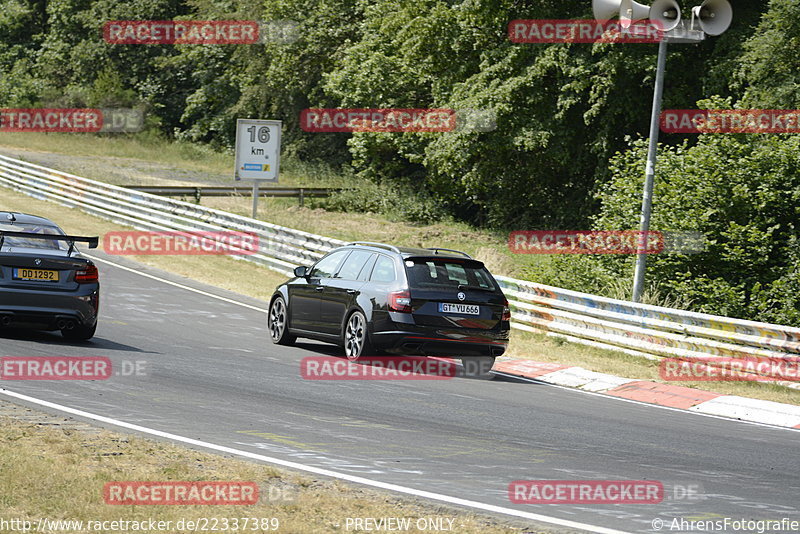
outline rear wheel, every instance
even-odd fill
[[[281,345],[291,345],[296,341],[297,337],[288,333],[287,323],[288,309],[282,296],[277,296],[272,303],[268,315],[268,327],[271,339],[273,343]]]
[[[354,361],[366,356],[373,356],[375,352],[369,340],[367,329],[367,322],[363,313],[359,311],[354,311],[349,317],[346,323],[344,333],[344,344],[345,354],[349,360]]]
[[[77,324],[71,329],[67,329],[61,330],[62,335],[65,339],[83,341],[91,339],[95,334],[97,326],[97,322],[93,326],[87,327]]]

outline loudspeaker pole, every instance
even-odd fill
[[[654,0],[650,7],[631,0],[592,0],[593,12],[596,20],[608,20],[619,13],[622,26],[630,25],[634,20],[647,18],[662,25],[662,35],[659,44],[657,67],[650,128],[649,144],[640,222],[640,234],[638,244],[632,295],[633,302],[640,302],[643,293],[647,259],[648,239],[650,225],[660,126],[660,120],[668,42],[694,44],[704,41],[706,34],[715,36],[723,33],[729,28],[733,18],[733,11],[729,0],[704,0],[702,4],[691,9],[692,17],[690,21],[682,21],[680,4],[675,0]],[[701,29],[695,29],[695,21]]]
[[[660,126],[661,108],[663,93],[668,39],[665,36],[659,43],[656,78],[651,118],[649,144],[640,223],[640,233],[637,254],[632,298],[633,302],[639,303],[643,292],[647,258],[648,233],[650,228],[651,213]]]

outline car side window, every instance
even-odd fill
[[[383,255],[379,255],[371,275],[371,281],[382,282],[393,282],[396,278],[394,263],[392,259]]]
[[[369,279],[378,254],[374,253],[371,253],[370,256],[364,264],[359,274],[357,279],[360,281],[368,281]]]
[[[370,258],[372,254],[371,252],[362,250],[354,250],[343,263],[341,268],[335,276],[336,279],[357,280],[364,265]]]
[[[337,271],[340,265],[350,251],[346,250],[341,250],[333,253],[319,261],[312,269],[309,278],[331,278]]]

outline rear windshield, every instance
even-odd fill
[[[457,289],[459,285],[471,288],[495,291],[497,288],[492,278],[480,262],[465,260],[434,259],[420,258],[412,258],[405,261],[410,286],[414,288],[449,289]]]
[[[67,250],[68,245],[62,241],[56,241],[6,236],[2,242],[2,248],[12,247],[37,249],[56,250]],[[63,233],[58,227],[33,224],[14,224],[0,223],[0,231],[19,232],[49,235],[63,235]]]

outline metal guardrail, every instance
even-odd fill
[[[192,197],[198,202],[204,197],[217,197],[237,195],[252,197],[253,187],[231,186],[144,186],[132,185],[123,187],[136,191],[171,197]],[[259,197],[294,198],[298,198],[300,207],[304,205],[305,198],[324,198],[341,189],[335,188],[307,188],[303,187],[295,188],[263,187],[259,189]]]
[[[580,343],[627,352],[648,358],[677,357],[689,359],[740,358],[767,358],[780,361],[800,361],[800,328],[769,324],[633,303],[497,276],[497,280],[508,297],[512,308],[512,327],[546,333]],[[173,199],[103,183],[6,157],[0,155],[0,184],[32,196],[77,208],[97,216],[142,230],[166,231],[231,230],[256,233],[260,239],[258,254],[241,257],[288,275],[296,265],[312,263],[327,252],[344,242]]]
[[[66,173],[0,155],[0,184],[37,198],[56,202],[69,207],[75,207],[93,215],[141,230],[158,231],[216,231],[229,230],[254,233],[259,236],[259,251],[243,258],[266,266],[289,276],[296,265],[312,263],[332,248],[343,245],[343,241],[316,235],[178,200],[131,190]]]

